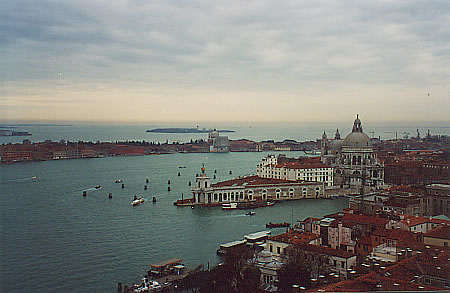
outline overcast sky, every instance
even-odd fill
[[[450,121],[450,1],[411,0],[375,1],[229,1],[207,0],[203,1],[105,0],[12,0],[0,2],[0,120],[152,122],[226,122],[247,121],[256,122],[353,121],[357,112],[364,121]]]

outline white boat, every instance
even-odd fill
[[[114,182],[117,183],[122,183],[122,180],[120,179],[118,179]]]
[[[144,200],[141,196],[141,198],[136,198],[138,199],[133,200],[132,205],[134,206],[139,205],[144,202]]]
[[[222,204],[222,210],[228,210],[237,209],[237,203],[226,203]]]

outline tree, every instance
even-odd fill
[[[221,265],[216,266],[210,271],[203,271],[197,272],[187,277],[181,282],[180,286],[183,290],[187,290],[195,292],[227,292],[225,293],[255,292],[260,284],[260,277],[261,273],[258,268],[249,265],[249,260],[251,261],[254,257],[254,251],[246,246],[230,250],[224,257],[224,261]]]
[[[319,279],[321,275],[327,275],[330,271],[330,260],[328,256],[315,253],[303,250],[301,246],[291,245],[285,249],[284,255],[285,259],[285,263],[278,272],[279,288],[282,292],[290,291],[293,285],[299,285],[307,288],[311,288],[311,279]]]

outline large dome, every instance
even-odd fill
[[[372,147],[371,140],[368,135],[362,132],[351,132],[345,137],[343,146],[354,147]]]
[[[358,116],[355,120],[353,127],[352,132],[347,135],[344,140],[343,146],[352,147],[372,147],[371,140],[368,135],[363,132],[362,126]]]

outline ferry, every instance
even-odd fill
[[[245,240],[236,240],[238,241],[234,241],[230,242],[220,245],[220,247],[217,251],[217,254],[220,255],[224,255],[228,253],[230,251],[246,245],[247,241]]]
[[[222,210],[231,210],[236,209],[238,208],[237,203],[225,203],[223,204],[222,205]]]

